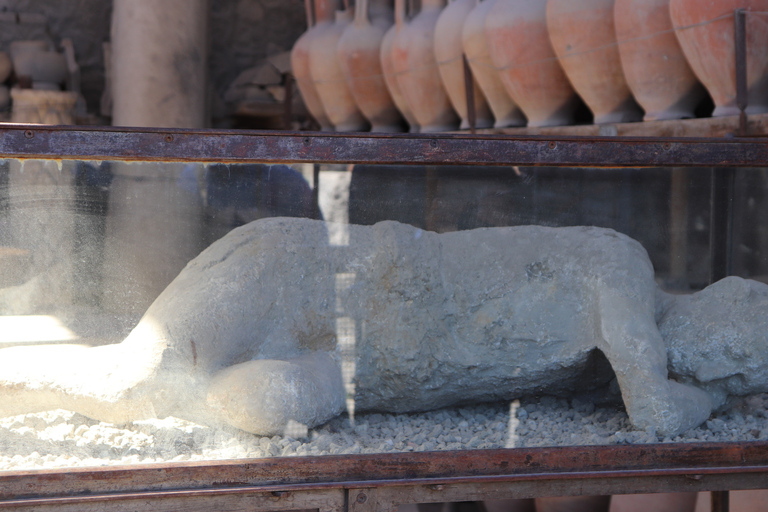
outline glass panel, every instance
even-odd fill
[[[736,170],[730,255],[733,274],[757,280],[728,279],[702,292],[710,278],[710,169],[501,168],[334,165],[250,165],[3,160],[0,171],[0,469],[10,469],[256,457],[684,441],[768,440],[765,353],[768,259],[766,169]]]

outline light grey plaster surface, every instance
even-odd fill
[[[171,415],[207,424],[228,424],[256,434],[276,434],[291,422],[315,427],[343,411],[344,395],[335,327],[342,316],[354,326],[352,387],[356,411],[420,412],[455,404],[502,400],[543,393],[565,396],[610,385],[613,374],[633,427],[671,437],[704,422],[729,393],[765,391],[760,371],[742,368],[750,388],[698,382],[677,356],[694,352],[695,338],[668,334],[676,380],[667,379],[667,349],[655,315],[675,311],[676,297],[658,295],[648,256],[638,243],[609,229],[590,228],[509,227],[436,234],[391,221],[371,226],[350,226],[351,246],[330,246],[325,223],[304,219],[266,218],[234,230],[194,259],[153,303],[132,333],[120,344],[89,349],[74,347],[20,347],[0,351],[0,413],[5,416],[59,407],[97,419],[117,423]],[[768,286],[730,280],[682,302],[713,294],[715,302],[733,302],[743,287],[763,297]],[[744,355],[731,349],[707,356],[727,363]],[[764,339],[741,339],[746,350],[759,351]],[[694,306],[678,315],[697,316],[699,308]],[[712,328],[729,336],[729,324]],[[345,286],[338,286],[338,276],[345,276]],[[751,305],[764,312],[761,301]]]

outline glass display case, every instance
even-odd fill
[[[768,175],[768,149],[761,139],[520,138],[460,135],[353,135],[24,127],[0,129],[0,464],[0,507],[73,509],[109,506],[137,509],[251,509],[390,510],[399,504],[496,497],[765,487],[768,439],[765,311],[768,306]]]

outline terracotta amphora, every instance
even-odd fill
[[[338,7],[339,0],[317,0],[317,25],[313,15],[312,0],[305,0],[306,13],[308,24],[308,30],[301,35],[294,45],[291,52],[291,64],[292,72],[305,105],[310,114],[317,122],[323,131],[333,131],[333,126],[325,113],[324,109],[311,78],[309,63],[309,51],[312,46],[312,41],[323,25],[332,23],[333,13]]]
[[[392,98],[397,108],[405,119],[409,127],[409,132],[414,133],[419,133],[419,128],[418,123],[411,110],[400,87],[394,65],[392,53],[394,40],[405,27],[406,19],[406,4],[405,0],[395,0],[395,23],[385,34],[381,44],[380,60],[386,84]]]
[[[572,124],[575,109],[578,105],[578,98],[559,63],[550,42],[546,24],[546,0],[497,0],[490,9],[485,23],[487,39],[492,60],[508,93],[524,112],[530,126],[536,127]]]
[[[434,37],[434,46],[435,56],[442,81],[454,109],[459,115],[461,119],[460,129],[469,129],[468,109],[465,84],[464,55],[462,33],[465,20],[476,4],[476,0],[450,0],[449,4],[442,12],[438,18],[435,28]],[[475,113],[475,128],[488,128],[493,126],[494,122],[493,117],[479,84],[475,80],[473,84],[473,98]]]
[[[485,20],[490,9],[497,0],[484,0],[476,5],[466,17],[462,31],[463,48],[474,77],[484,95],[495,118],[494,128],[500,128],[516,126],[525,126],[526,122],[525,116],[508,94],[491,59],[485,33]]]
[[[360,111],[348,86],[338,58],[337,47],[342,34],[353,18],[353,10],[336,10],[334,23],[324,26],[313,39],[309,54],[311,76],[326,114],[337,132],[367,131],[369,126],[367,121]]]
[[[546,9],[549,37],[560,63],[573,86],[593,113],[595,124],[641,121],[643,112],[635,101],[624,77],[615,33],[613,12],[614,0],[548,0]]]
[[[691,69],[674,34],[669,11],[669,0],[615,0],[614,17],[618,46],[625,78],[635,98],[645,111],[644,121],[692,118],[696,107],[705,95],[705,91]]]
[[[715,104],[714,116],[738,115],[739,110],[736,104],[736,92],[734,36],[734,9],[746,9],[748,106],[747,113],[752,114],[768,112],[768,17],[763,13],[768,11],[768,0],[709,0],[705,2],[698,0],[670,0],[670,14],[677,38],[693,71],[709,92]]]
[[[371,132],[400,132],[404,130],[405,124],[387,88],[383,73],[380,56],[382,41],[386,32],[393,25],[393,14],[390,0],[357,0],[355,10],[355,19],[344,31],[337,46],[338,58],[349,88],[361,112],[371,122]]]
[[[452,107],[439,73],[434,51],[434,30],[439,16],[445,4],[445,0],[422,0],[421,10],[394,38],[392,56],[398,82],[406,100],[420,127],[420,132],[431,132],[450,131],[458,128],[459,119]]]

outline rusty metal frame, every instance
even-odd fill
[[[399,504],[554,496],[688,491],[716,491],[740,489],[768,488],[768,442],[746,443],[637,445],[486,450],[445,452],[308,457],[136,466],[0,473],[0,509],[25,510],[192,510],[279,510],[316,507],[323,512],[392,512]]]
[[[453,164],[494,166],[509,165],[536,166],[645,167],[659,166],[694,167],[746,167],[768,164],[768,137],[747,139],[587,137],[568,137],[449,134],[419,135],[395,134],[333,134],[313,132],[233,131],[158,129],[57,127],[35,125],[1,125],[0,130],[0,155],[10,158],[31,158],[101,160],[190,161],[233,163],[258,162],[305,163],[356,163],[406,165],[446,165]]]
[[[549,448],[288,458],[120,467],[0,472],[0,509],[25,510],[266,510],[316,508],[323,512],[389,512],[398,504],[544,496],[768,488],[768,442],[741,442],[720,444],[678,444]],[[692,167],[707,168],[768,167],[768,138],[724,139],[521,137],[478,135],[388,135],[155,129],[57,127],[25,125],[0,126],[0,157],[91,160],[312,163],[348,163],[432,165],[642,167]],[[727,507],[727,493],[715,494],[721,507]]]

